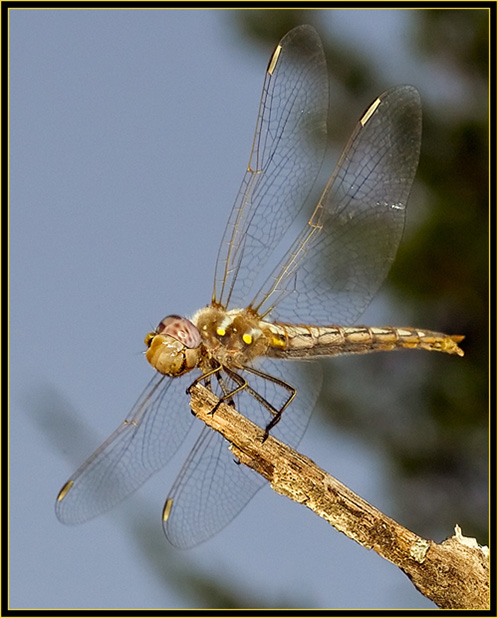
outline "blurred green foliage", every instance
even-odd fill
[[[390,485],[395,512],[390,514],[421,535],[438,540],[451,535],[456,522],[467,536],[476,536],[481,544],[487,543],[488,525],[489,251],[488,93],[489,17],[487,9],[425,9],[411,11],[410,30],[407,42],[415,63],[443,72],[449,80],[441,85],[455,83],[464,96],[451,102],[451,110],[423,98],[423,138],[419,169],[408,211],[423,205],[422,216],[414,217],[383,290],[404,318],[397,326],[412,326],[465,335],[463,359],[419,352],[335,359],[327,363],[327,375],[319,407],[334,431],[347,431],[381,451],[391,472]],[[305,22],[314,25],[322,36],[331,75],[331,102],[335,111],[328,128],[333,135],[334,127],[353,127],[358,118],[358,108],[344,102],[361,101],[360,112],[372,98],[392,85],[368,56],[334,42],[320,24],[316,10],[234,12],[241,29],[251,37],[263,41],[269,49],[291,27]]]

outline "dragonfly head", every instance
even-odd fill
[[[145,354],[148,361],[156,370],[162,374],[174,377],[182,375],[197,366],[201,356],[201,338],[199,332],[193,323],[186,319],[172,314],[163,319],[155,330],[147,334],[144,341],[147,347]]]

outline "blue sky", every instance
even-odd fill
[[[251,48],[236,29],[230,10],[13,10],[10,15],[11,155],[10,226],[11,260],[10,607],[15,608],[183,608],[197,603],[182,590],[181,571],[218,575],[232,592],[243,586],[264,605],[294,598],[307,607],[363,608],[432,607],[396,568],[342,536],[310,512],[264,489],[229,527],[209,542],[185,553],[169,547],[159,524],[163,502],[187,451],[183,450],[173,461],[119,508],[81,527],[64,527],[55,518],[53,506],[57,491],[76,467],[119,425],[149,379],[152,371],[142,356],[144,335],[167,313],[191,314],[210,299],[217,246],[247,162],[266,64],[272,49]],[[412,62],[402,39],[409,11],[320,11],[321,36],[335,36],[358,48],[365,47],[386,76],[386,89],[397,83],[414,83],[426,97],[453,100],[461,85],[441,75],[437,94],[431,86],[438,75]],[[315,418],[299,449],[388,514],[384,462],[348,437],[324,432]],[[370,101],[358,101],[358,118]]]

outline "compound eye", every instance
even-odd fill
[[[188,348],[198,348],[201,344],[201,336],[196,326],[189,320],[180,316],[172,315],[163,319],[156,330],[156,334],[168,335],[179,341]]]

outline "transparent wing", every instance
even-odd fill
[[[240,512],[253,496],[265,483],[265,479],[244,465],[238,465],[229,449],[229,443],[219,434],[205,427],[200,435],[171,490],[172,507],[170,515],[164,526],[165,535],[173,545],[183,548],[191,547],[209,538],[221,530]],[[281,420],[270,433],[292,447],[297,446],[305,431],[321,386],[321,370],[319,364],[265,359],[258,365],[259,369],[292,385],[297,389],[296,398],[284,412]],[[271,416],[247,391],[243,391],[234,398],[236,409],[264,429]],[[251,386],[269,402],[276,407],[283,404],[289,393],[274,383],[247,373],[242,373]]]
[[[58,519],[65,524],[77,524],[88,520],[110,509],[139,487],[155,472],[164,466],[177,450],[188,432],[194,418],[189,409],[185,390],[193,378],[189,375],[182,378],[171,379],[158,373],[152,378],[126,419],[117,429],[76,472],[66,484],[67,493],[62,490],[58,497],[55,508]]]
[[[250,161],[227,225],[218,254],[213,299],[223,305],[244,306],[251,287],[267,261],[277,242],[285,233],[303,205],[312,187],[321,165],[326,144],[326,121],[328,110],[328,80],[324,55],[319,36],[313,28],[305,25],[293,29],[279,43],[267,69]]]
[[[309,222],[286,256],[251,304],[263,315],[271,313],[272,319],[317,324],[352,324],[365,309],[387,274],[399,244],[404,226],[406,205],[418,163],[421,138],[421,106],[418,91],[410,86],[398,86],[381,95],[369,108],[357,126]]]

